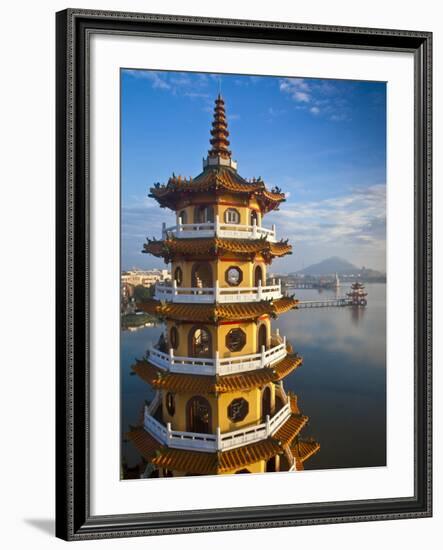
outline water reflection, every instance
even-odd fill
[[[321,451],[306,463],[306,469],[375,466],[386,465],[386,289],[384,284],[365,285],[368,292],[368,304],[366,308],[343,307],[337,308],[299,309],[279,318],[275,323],[304,359],[304,365],[285,379],[286,388],[298,393],[301,408],[311,419],[304,432],[318,440],[321,445]],[[317,290],[296,290],[297,297],[301,300],[319,299]],[[332,297],[335,291],[324,289],[322,298]],[[348,291],[347,286],[342,286],[341,295]]]
[[[350,307],[349,309],[351,313],[351,319],[353,323],[357,325],[363,318],[365,313],[366,309],[365,307]]]
[[[381,466],[386,464],[386,291],[384,284],[367,284],[368,304],[366,308],[343,307],[294,310],[273,321],[304,360],[303,365],[284,379],[285,388],[297,395],[301,413],[309,417],[309,422],[300,434],[304,440],[312,439],[320,443],[321,450],[304,463],[305,469],[312,469]],[[142,358],[150,344],[156,343],[162,331],[162,326],[144,327],[136,332],[123,332],[121,338],[122,435],[128,430],[129,426],[139,423],[143,402],[153,398],[153,390],[137,376],[131,376],[131,366],[137,358]],[[141,459],[132,445],[123,443],[122,457],[129,466],[133,466]],[[319,291],[312,289],[294,291],[300,300],[318,299]],[[337,291],[324,289],[322,298],[334,297]],[[348,290],[344,284],[338,290],[338,295],[342,295]]]

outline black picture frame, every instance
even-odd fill
[[[260,528],[317,524],[428,517],[432,515],[431,410],[432,297],[431,198],[432,33],[399,30],[360,28],[148,14],[69,9],[56,14],[56,205],[57,209],[56,266],[56,391],[56,536],[66,540]],[[88,72],[89,38],[94,33],[161,36],[275,44],[307,45],[325,48],[344,48],[409,52],[414,54],[415,75],[415,361],[414,496],[409,498],[393,498],[363,501],[245,507],[239,508],[105,516],[91,516],[89,502],[89,289],[88,285],[89,269],[89,137]]]

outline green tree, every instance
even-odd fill
[[[139,302],[145,302],[151,298],[153,297],[154,291],[154,286],[149,287],[145,287],[142,285],[138,285],[134,287],[134,296],[136,303]]]

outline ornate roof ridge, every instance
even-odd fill
[[[264,315],[275,317],[297,307],[298,301],[293,297],[285,296],[277,300],[269,301],[223,304],[187,304],[167,302],[162,302],[152,299],[137,304],[138,307],[149,314],[162,318],[210,324],[216,324],[223,321],[237,320],[239,321],[254,320]]]
[[[266,261],[270,261],[274,257],[280,257],[292,253],[292,245],[288,244],[288,239],[279,241],[274,243],[267,240],[265,236],[258,239],[229,239],[213,236],[215,237],[200,237],[189,239],[182,239],[174,237],[165,239],[147,238],[147,242],[144,243],[142,252],[151,254],[157,257],[162,257],[167,261],[174,257],[183,256],[201,256],[212,255],[218,253],[231,253],[243,256],[254,256],[257,254],[262,254]]]
[[[131,367],[133,372],[138,375],[141,379],[156,389],[164,389],[170,391],[185,391],[201,393],[226,393],[234,391],[242,391],[280,380],[302,365],[303,359],[296,354],[288,354],[285,358],[270,367],[234,374],[218,376],[178,373],[172,373],[161,369],[150,363],[149,358],[139,360]]]
[[[160,467],[164,467],[177,471],[184,471],[199,474],[216,474],[240,468],[261,460],[267,460],[273,456],[284,453],[284,447],[291,444],[308,421],[307,417],[299,415],[291,415],[279,430],[272,437],[232,449],[219,452],[193,451],[181,449],[177,449],[164,446],[140,426],[134,427],[126,434],[126,438],[132,442],[145,459]]]

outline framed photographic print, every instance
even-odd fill
[[[322,26],[69,9],[57,16],[57,536],[69,540],[431,516],[431,34],[423,32]]]

